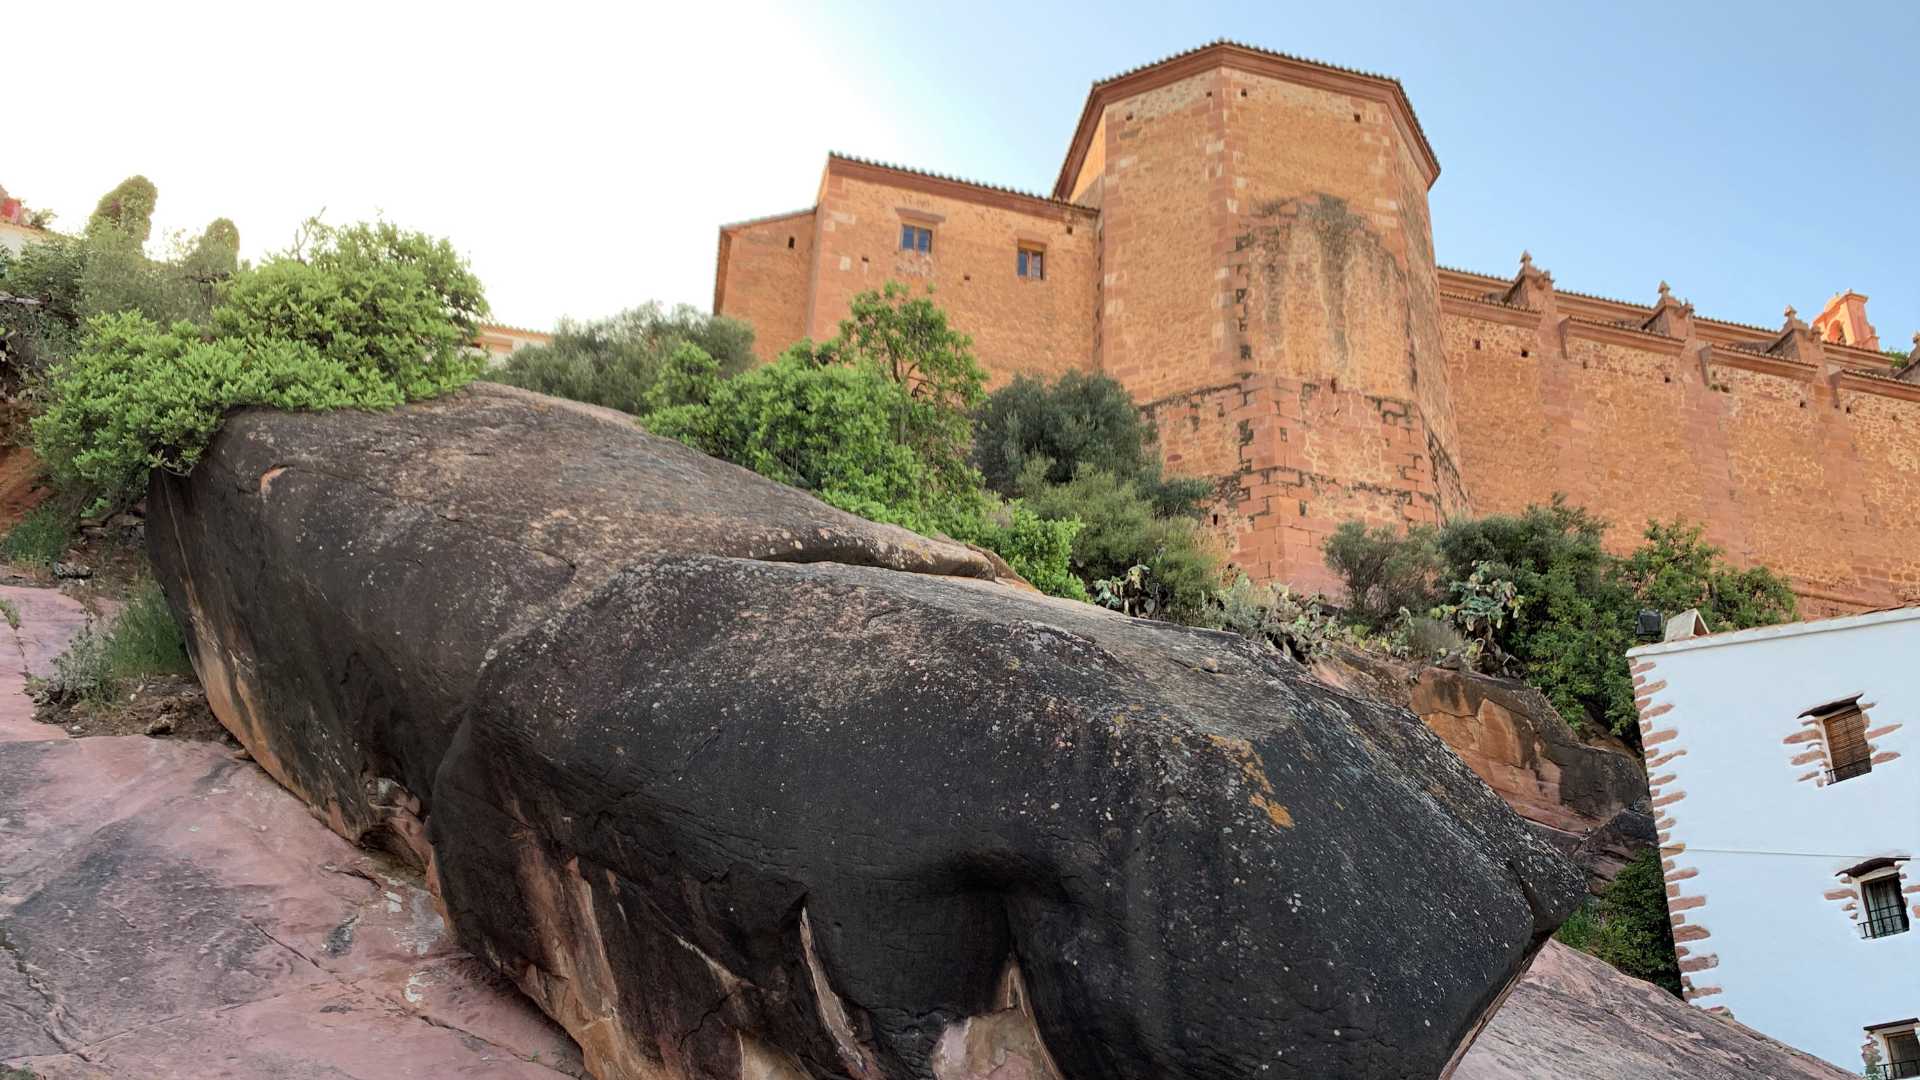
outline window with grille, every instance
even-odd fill
[[[926,254],[931,252],[932,232],[929,228],[905,223],[902,227],[900,246],[901,250]]]
[[[1020,247],[1017,254],[1017,273],[1021,278],[1044,279],[1044,252],[1038,248]]]
[[[1863,775],[1871,771],[1871,752],[1866,739],[1866,716],[1859,708],[1849,705],[1821,719],[1826,738],[1829,761],[1828,782],[1837,782]]]
[[[1912,1030],[1886,1034],[1887,1061],[1883,1064],[1871,1067],[1867,1075],[1880,1080],[1907,1080],[1920,1077],[1920,1037]]]
[[[1861,890],[1865,908],[1862,935],[1868,938],[1876,938],[1906,932],[1910,927],[1902,893],[1900,876],[1896,873],[1868,880],[1862,883]]]

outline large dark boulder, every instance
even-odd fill
[[[796,492],[639,431],[627,417],[502,388],[484,386],[388,414],[237,413],[192,476],[155,479],[149,525],[153,555],[218,714],[268,768],[350,838],[385,844],[427,863],[458,933],[576,1035],[597,1077],[1431,1077],[1443,1071],[1581,893],[1581,880],[1410,713],[1330,689],[1269,649],[1226,635],[1143,621],[1006,587],[981,555],[846,516]]]

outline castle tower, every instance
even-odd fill
[[[1228,541],[1232,559],[1254,578],[1326,590],[1335,584],[1323,565],[1321,544],[1343,519],[1398,525],[1436,521],[1468,507],[1458,471],[1427,197],[1439,167],[1398,82],[1222,41],[1099,83],[1092,88],[1053,197],[1099,208],[1101,223],[1095,364],[1124,384],[1155,420],[1172,470],[1216,479],[1219,496],[1209,515]]]

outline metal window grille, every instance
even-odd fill
[[[1861,888],[1865,905],[1865,917],[1860,925],[1862,936],[1870,939],[1906,932],[1910,927],[1901,889],[1901,879],[1895,874],[1865,882]]]

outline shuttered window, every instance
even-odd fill
[[[1856,707],[1825,718],[1824,722],[1830,766],[1830,780],[1836,782],[1871,772],[1870,753],[1865,736],[1866,716]]]

